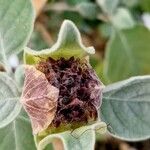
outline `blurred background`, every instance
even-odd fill
[[[51,47],[56,41],[59,29],[64,19],[68,19],[73,21],[79,29],[82,35],[83,43],[87,46],[94,46],[96,50],[96,54],[90,57],[90,61],[92,65],[97,73],[99,77],[105,85],[122,80],[126,79],[132,76],[143,75],[150,74],[150,0],[81,0],[33,0],[34,6],[36,10],[36,19],[34,31],[28,46],[33,49],[38,51],[45,48]],[[95,149],[98,150],[150,150],[150,140],[139,142],[127,142],[119,140],[109,136],[97,136],[97,140]],[[20,54],[19,58],[16,56],[12,56],[10,59],[10,64],[15,68],[18,64],[20,60],[18,59],[23,56]]]

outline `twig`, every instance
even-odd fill
[[[33,0],[33,4],[36,11],[36,16],[38,16],[41,11],[44,7],[46,3],[48,0]]]
[[[35,27],[41,34],[44,40],[48,45],[49,46],[51,46],[53,44],[53,40],[50,34],[42,23],[38,22],[37,22],[35,26]]]

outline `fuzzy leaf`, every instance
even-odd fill
[[[150,111],[150,76],[140,76],[138,77],[134,77],[127,80],[116,83],[108,86],[104,89],[103,96],[103,102],[101,108],[101,117],[102,121],[104,121],[108,124],[110,124],[110,132],[115,136],[126,140],[135,141],[141,140],[145,139],[150,138],[150,119],[149,115]]]
[[[51,134],[45,137],[46,138],[41,138],[40,136],[36,135],[35,138],[36,145],[38,150],[42,150],[49,144],[53,142],[53,140],[58,139],[60,139],[62,141],[64,149],[67,150],[90,150],[94,149],[95,143],[95,131],[99,133],[99,134],[103,134],[106,133],[107,127],[107,125],[103,122],[99,122],[98,120],[98,122],[92,125],[86,126],[81,127],[72,131],[60,132],[62,133],[55,134]]]
[[[53,142],[54,139],[60,139],[63,143],[64,149],[67,150],[89,150],[94,149],[95,141],[95,132],[90,126],[90,129],[88,126],[84,127],[83,127],[76,129],[71,133],[71,131],[61,132],[63,133],[53,134],[49,135],[41,140],[40,139],[38,136],[35,136],[35,140],[37,145],[37,149],[40,150],[44,150],[44,149],[49,143]]]
[[[120,80],[125,79],[132,76],[139,75],[149,74],[150,72],[150,66],[149,68],[150,60],[150,43],[149,45],[150,37],[150,31],[146,28],[142,26],[135,26],[134,28],[130,29],[116,31],[112,36],[107,46],[105,62],[104,67],[104,72],[107,78],[110,82],[114,82]]]
[[[8,63],[8,57],[13,54],[15,53],[19,53],[24,47],[27,43],[30,37],[33,26],[34,16],[32,5],[30,0],[13,0],[15,1],[9,0],[0,0],[0,63],[7,65]]]
[[[104,12],[108,14],[113,14],[115,11],[118,5],[119,1],[120,0],[97,0],[98,5],[100,6],[103,11]]]
[[[87,2],[83,2],[79,4],[76,6],[76,8],[81,15],[86,18],[89,19],[93,20],[97,18],[98,12],[98,8],[96,4],[95,3]]]
[[[50,56],[54,58],[57,58],[61,57],[68,58],[72,56],[77,57],[82,57],[88,53],[90,54],[94,54],[95,51],[93,47],[90,47],[86,48],[82,43],[80,34],[77,28],[73,23],[73,22],[72,22],[68,20],[64,21],[61,27],[59,34],[58,39],[55,45],[54,45],[49,49],[42,50],[40,51],[36,51],[32,50],[29,48],[25,48],[24,59],[25,63],[28,64],[36,64],[41,58],[46,58]]]
[[[19,97],[20,95],[17,87],[12,79],[5,73],[0,73],[0,115],[1,113],[0,118],[0,128],[1,128],[7,125],[15,119],[19,113],[21,109],[21,105],[19,101]]]
[[[0,149],[3,150],[10,150],[8,149],[15,150],[36,150],[35,145],[32,134],[30,122],[25,112],[22,110],[15,120],[8,125],[1,129],[0,130]]]
[[[110,17],[112,23],[116,28],[121,29],[126,29],[134,27],[135,23],[132,17],[132,16],[128,10],[124,8],[118,8],[115,13],[111,16]]]
[[[36,134],[41,131],[42,131],[48,127],[54,118],[57,108],[57,101],[59,94],[59,90],[55,87],[51,85],[50,85],[45,76],[43,73],[37,70],[32,66],[26,66],[25,71],[25,79],[23,91],[21,99],[21,101],[29,116],[31,120],[34,134]]]

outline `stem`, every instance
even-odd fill
[[[53,142],[53,146],[54,150],[64,150],[64,148],[63,144],[61,140],[57,138],[58,139],[54,139]]]
[[[52,38],[50,34],[43,24],[39,22],[38,21],[35,25],[35,27],[41,34],[44,40],[48,45],[48,46],[52,47],[50,46],[54,43]]]
[[[45,11],[50,11],[48,10],[60,12],[67,11],[75,11],[76,13],[77,9],[74,7],[69,6],[65,3],[63,2],[60,2],[56,3],[52,5],[52,4],[46,6],[48,7],[45,7]]]

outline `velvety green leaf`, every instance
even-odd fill
[[[96,19],[98,14],[98,8],[96,4],[91,2],[83,2],[78,5],[76,6],[78,7],[76,7],[79,13],[85,18],[92,20]]]
[[[127,9],[123,8],[118,8],[114,14],[110,17],[112,23],[116,28],[121,29],[132,28],[135,24],[135,23],[130,13]]]
[[[19,113],[21,109],[21,105],[19,101],[19,98],[20,94],[16,85],[12,79],[5,73],[0,73],[0,128],[1,128],[7,125],[15,119]]]
[[[56,134],[53,134],[49,135],[43,139],[39,141],[38,137],[35,137],[35,141],[37,142],[37,149],[39,150],[43,150],[46,146],[47,145],[53,141],[55,139],[60,139],[63,143],[64,149],[67,150],[90,150],[94,149],[95,141],[95,132],[94,130],[90,130],[86,127],[82,127],[80,128],[73,131],[74,132],[68,131]]]
[[[15,150],[36,150],[33,137],[32,134],[30,122],[27,116],[24,111],[21,111],[21,112],[14,121],[5,127],[1,129],[0,130],[0,150],[10,150],[8,149]]]
[[[108,124],[110,124],[110,131],[114,136],[127,140],[133,141],[146,139],[150,137],[150,115],[149,117],[150,109],[150,76],[140,76],[136,77],[133,77],[127,80],[122,81],[108,86],[104,89],[103,96],[103,102],[101,108],[101,117],[102,121],[104,121]]]
[[[54,58],[56,58],[63,57],[68,58],[72,56],[77,57],[82,57],[88,54],[93,54],[95,51],[93,47],[85,47],[82,43],[80,34],[77,28],[74,24],[74,23],[68,20],[65,20],[62,25],[59,33],[57,42],[49,49],[47,49],[39,51],[35,51],[28,48],[25,48],[24,58],[25,62],[25,63],[29,64],[33,64],[38,63],[42,56],[42,58],[46,58],[50,56]]]
[[[62,141],[64,149],[67,150],[90,150],[94,149],[95,141],[95,131],[100,134],[102,134],[106,133],[107,129],[107,127],[106,123],[99,121],[98,122],[92,125],[86,126],[81,127],[71,131],[67,131],[59,133],[53,134],[48,135],[44,137],[43,136],[35,135],[35,139],[36,145],[38,150],[45,150],[45,147],[51,143],[52,143],[54,139],[60,139]]]
[[[65,133],[61,135],[61,137],[62,135],[64,142],[65,140],[64,145],[65,150],[76,150],[74,149],[79,150],[92,150],[94,148],[95,142],[95,135],[94,131],[91,131],[90,130],[86,131],[83,135],[80,136],[82,137],[76,137],[78,138],[73,137],[70,133]],[[82,131],[81,132],[82,134]]]
[[[6,65],[7,65],[8,57],[13,54],[21,51],[27,43],[31,33],[33,26],[34,16],[33,9],[31,4],[31,0],[0,0],[0,62]]]
[[[133,28],[125,30],[119,31],[116,30],[112,36],[107,46],[106,53],[105,61],[104,72],[107,78],[110,82],[128,78],[128,77],[136,75],[150,74],[150,66],[149,68],[150,60],[150,43],[149,45],[150,37],[150,31],[146,28],[142,26],[137,26]]]
[[[118,5],[119,1],[120,0],[97,0],[98,5],[100,6],[103,11],[104,12],[108,14],[113,14],[115,11]]]

